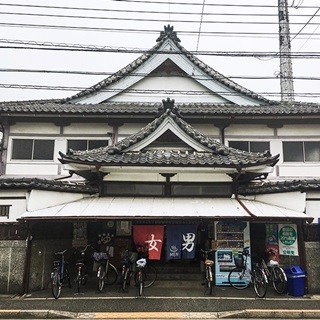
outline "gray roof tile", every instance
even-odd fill
[[[273,166],[277,163],[279,155],[271,156],[269,152],[261,153],[253,153],[230,148],[209,137],[207,137],[184,121],[179,115],[179,111],[174,104],[174,100],[163,100],[163,107],[159,109],[160,115],[150,123],[138,132],[122,140],[113,146],[103,147],[96,149],[84,151],[79,151],[69,150],[68,154],[60,153],[62,163],[97,163],[107,165],[137,165],[141,164],[154,165],[174,165],[195,166],[202,165],[206,166],[229,167],[248,167],[258,165],[269,165]],[[164,122],[168,116],[189,136],[205,147],[210,149],[210,152],[186,152],[167,150],[151,150],[135,152],[126,150],[144,139],[152,133]]]

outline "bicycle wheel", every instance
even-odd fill
[[[124,266],[122,272],[122,290],[125,291],[126,291],[126,287],[128,279],[129,269],[129,268]]]
[[[231,270],[228,276],[228,280],[230,285],[234,288],[239,289],[239,290],[244,289],[248,287],[250,282],[250,279],[248,279],[248,276],[245,269],[235,268]]]
[[[143,275],[142,270],[139,270],[137,274],[138,288],[138,295],[141,296],[142,296],[143,292],[144,284],[143,279]]]
[[[106,272],[105,282],[108,286],[109,285],[116,283],[116,282],[118,278],[118,272],[116,268],[113,264],[109,263],[108,268],[108,270]]]
[[[57,299],[60,297],[61,291],[60,273],[58,269],[54,269],[51,275],[51,285],[52,293],[54,298]]]
[[[71,283],[71,279],[70,274],[68,267],[65,267],[64,278],[64,282],[66,278],[68,285],[69,289],[70,288],[72,287]]]
[[[265,276],[263,272],[260,268],[255,268],[253,274],[253,282],[254,290],[256,294],[259,298],[263,298],[266,294],[267,290],[267,282]]]
[[[83,266],[82,269],[81,284],[82,285],[84,286],[84,284],[85,286],[88,280],[88,272],[85,266]]]
[[[285,293],[287,286],[287,281],[286,276],[284,271],[281,267],[277,266],[276,266],[272,268],[271,274],[272,284],[274,289],[277,293],[281,294]]]
[[[82,268],[78,268],[76,280],[77,291],[79,294],[81,290],[82,276]]]
[[[208,267],[207,274],[207,285],[209,292],[210,295],[212,295],[213,291],[213,278],[212,271],[211,267]]]
[[[100,265],[98,268],[97,273],[98,285],[97,285],[99,293],[100,292],[102,292],[104,288],[105,280],[105,270],[103,266],[104,265]]]
[[[144,287],[147,288],[153,285],[156,280],[157,276],[157,272],[155,267],[151,265],[146,265],[143,269],[142,271],[143,273]]]

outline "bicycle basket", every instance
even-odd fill
[[[243,268],[244,266],[244,260],[243,256],[236,256],[238,257],[234,257],[234,261],[237,268]]]
[[[108,253],[102,252],[94,252],[92,256],[94,260],[98,262],[102,260],[107,260],[108,258]]]

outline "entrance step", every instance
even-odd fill
[[[162,280],[157,278],[157,279],[154,285],[156,287],[172,288],[174,285],[174,287],[183,288],[196,288],[201,287],[201,279],[199,280],[179,280],[175,279],[171,280]]]
[[[185,264],[172,264],[169,263],[165,264],[155,265],[157,270],[157,279],[160,280],[172,280],[189,281],[193,280],[194,281],[201,281],[203,275],[198,264],[193,264],[191,265],[187,263]]]

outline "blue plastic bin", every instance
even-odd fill
[[[303,296],[305,293],[305,281],[306,275],[303,269],[299,266],[291,266],[287,268],[286,267],[285,272],[287,276],[287,291],[289,295],[296,296]]]

